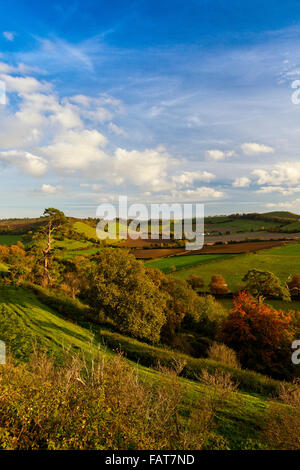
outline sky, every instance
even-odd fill
[[[95,216],[98,204],[117,201],[120,194],[133,203],[203,203],[207,215],[284,210],[300,212],[300,0],[171,0],[99,0],[42,2],[34,0],[12,0],[0,4],[0,218],[39,216],[45,207],[57,207],[67,214],[80,217]]]

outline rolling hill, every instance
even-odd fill
[[[27,360],[33,349],[34,344],[54,355],[58,362],[62,361],[66,350],[70,350],[77,354],[83,354],[88,358],[98,353],[98,345],[96,339],[100,340],[100,329],[98,338],[90,330],[68,320],[51,308],[42,303],[30,289],[1,286],[0,291],[0,339],[4,340],[8,348],[17,360],[22,362]],[[238,395],[234,403],[228,402],[225,408],[220,411],[217,417],[217,423],[216,432],[228,441],[228,445],[233,449],[243,449],[252,446],[255,439],[255,448],[260,448],[264,445],[261,440],[259,423],[262,419],[267,406],[266,397],[256,395],[238,391]],[[198,395],[205,397],[209,391],[209,387],[196,381],[182,378],[179,380],[185,391],[184,399],[183,420],[192,405],[193,401]],[[140,352],[145,349],[145,353],[149,355],[149,346],[142,343],[120,335],[116,342],[130,349],[132,356],[132,351]],[[146,381],[166,380],[159,371],[139,365],[139,372]],[[108,340],[112,334],[102,329],[102,334]],[[104,350],[104,345],[99,348]],[[135,367],[134,362],[129,362]]]

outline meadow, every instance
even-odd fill
[[[164,258],[157,259],[152,261],[147,261],[146,264],[148,267],[161,269],[160,270],[165,273],[168,273],[174,270],[174,266],[177,270],[188,269],[192,267],[200,265],[214,261],[223,259],[231,257],[231,255],[215,254],[208,254],[206,255],[182,255]]]
[[[290,245],[278,247],[253,253],[242,254],[229,259],[228,258],[213,262],[195,266],[173,273],[174,277],[186,279],[192,274],[196,274],[202,276],[205,282],[205,286],[204,290],[206,290],[211,278],[215,274],[220,274],[226,278],[230,292],[237,292],[242,289],[244,285],[242,279],[247,272],[251,269],[256,269],[264,271],[271,271],[284,282],[293,274],[300,273],[300,244],[292,244]]]

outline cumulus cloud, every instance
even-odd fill
[[[167,197],[176,200],[211,200],[223,197],[224,193],[208,186],[194,188],[197,182],[210,183],[215,179],[215,175],[207,171],[182,171],[182,160],[171,156],[162,145],[154,148],[138,149],[113,148],[113,143],[108,144],[107,137],[98,128],[107,123],[107,129],[113,134],[126,136],[126,132],[112,121],[114,115],[125,112],[121,101],[107,94],[101,94],[94,97],[81,94],[63,98],[59,97],[51,85],[27,74],[26,67],[8,65],[0,62],[0,79],[5,79],[8,94],[14,94],[15,109],[9,106],[2,110],[3,125],[0,131],[0,161],[7,165],[14,165],[22,172],[37,177],[44,176],[47,170],[54,170],[57,174],[72,177],[84,177],[96,183],[87,183],[80,185],[98,193],[105,194],[105,186],[132,185],[145,193],[158,194],[168,193]],[[61,190],[60,186],[44,183],[38,193],[53,195]],[[221,159],[231,156],[233,152],[211,151],[211,158]]]
[[[206,171],[200,171],[190,172],[186,171],[178,175],[174,175],[172,178],[172,181],[179,186],[189,186],[193,185],[195,181],[201,181],[209,183],[210,182],[216,178],[217,177],[213,174]]]
[[[114,170],[112,177],[117,183],[130,182],[138,186],[142,186],[146,189],[150,188],[154,191],[158,191],[169,188],[170,184],[167,180],[167,170],[177,162],[167,153],[164,147],[160,146],[154,149],[146,149],[142,151],[134,150],[130,151],[120,148],[117,149],[114,156]]]
[[[234,155],[234,151],[224,151],[216,149],[212,149],[214,150],[207,150],[205,153],[206,158],[210,160],[213,160],[218,161],[223,160]]]
[[[234,187],[240,188],[249,187],[250,183],[251,185],[251,180],[249,178],[245,177],[240,177],[235,179],[232,185]]]
[[[300,162],[282,162],[274,165],[274,166],[271,170],[257,169],[252,172],[253,175],[257,177],[257,184],[260,185],[274,185],[272,186],[281,185],[286,185],[290,186],[298,184],[300,181]]]
[[[106,137],[96,130],[89,130],[85,129],[81,131],[70,130],[56,136],[54,143],[48,146],[41,147],[42,154],[50,159],[55,168],[63,170],[80,170],[87,169],[91,163],[104,161],[108,157],[101,148],[105,146],[107,141]]]
[[[255,142],[248,142],[250,143],[245,143],[241,145],[241,148],[244,154],[249,156],[262,154],[273,153],[274,151],[275,150],[271,147],[263,144],[253,143]]]
[[[42,82],[33,77],[14,76],[3,73],[1,73],[0,78],[5,82],[7,91],[10,92],[14,92],[22,94],[25,93],[33,93],[39,91],[48,91],[52,88],[48,83]]]
[[[55,186],[50,184],[43,184],[41,188],[41,192],[47,194],[55,194],[61,191],[62,187],[58,185]]]
[[[4,151],[0,152],[0,161],[1,161],[7,164],[12,164],[18,167],[21,172],[28,174],[32,176],[37,177],[43,176],[46,172],[48,164],[47,160],[38,156],[25,151],[11,150],[9,151]]]

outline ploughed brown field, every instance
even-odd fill
[[[248,252],[252,252],[266,249],[286,244],[291,242],[275,241],[261,241],[257,242],[248,242],[231,244],[223,245],[206,245],[200,250],[187,251],[183,248],[141,249],[132,249],[131,252],[138,259],[153,259],[170,256],[181,255],[181,256],[193,254],[240,254]]]

